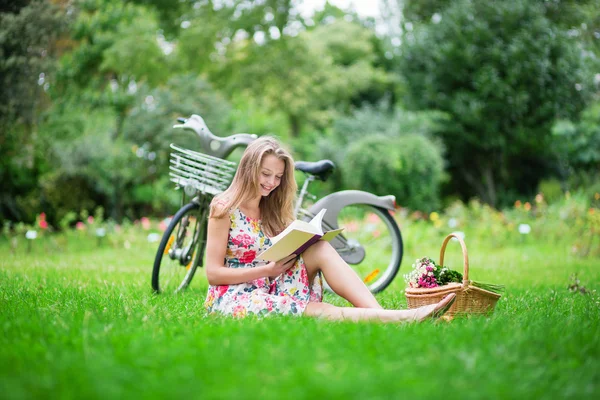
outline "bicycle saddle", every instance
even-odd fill
[[[315,176],[318,179],[322,181],[326,181],[329,176],[333,171],[335,167],[334,163],[329,160],[319,160],[321,161],[313,162],[297,161],[295,164],[295,169]]]

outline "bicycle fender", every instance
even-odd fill
[[[190,130],[196,133],[200,140],[200,145],[202,152],[215,157],[226,159],[237,147],[246,147],[257,138],[257,135],[244,133],[236,134],[226,137],[220,137],[213,134],[210,130],[201,116],[194,114],[182,124],[177,124],[172,127]]]
[[[333,193],[324,197],[316,202],[309,210],[312,215],[316,215],[323,208],[328,209],[323,219],[328,225],[334,228],[338,228],[337,218],[341,209],[346,206],[356,204],[367,204],[393,211],[395,210],[395,196],[391,195],[383,196],[378,196],[364,191],[352,190],[346,190]]]

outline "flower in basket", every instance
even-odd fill
[[[431,258],[425,257],[415,261],[412,271],[404,276],[405,280],[410,288],[433,288],[454,282],[461,283],[463,280],[463,276],[460,272],[452,270],[447,267],[438,265]],[[501,293],[504,289],[503,285],[488,284],[474,281],[470,281],[470,285],[495,293]]]
[[[413,270],[408,274],[404,275],[407,284],[412,288],[433,288],[447,284],[451,282],[462,282],[462,274],[456,271],[451,270],[446,267],[438,266],[432,258],[424,257],[425,258],[417,259],[413,265]]]

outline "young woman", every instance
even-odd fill
[[[292,157],[274,138],[261,137],[250,144],[244,153],[231,186],[212,201],[208,227],[207,260],[206,268],[209,288],[205,305],[208,311],[241,317],[248,314],[265,315],[273,313],[323,317],[334,320],[379,320],[384,322],[417,321],[441,316],[449,309],[455,299],[455,294],[449,295],[438,303],[412,310],[384,310],[358,276],[341,258],[328,242],[318,242],[310,247],[300,256],[291,255],[277,262],[267,262],[257,259],[256,255],[268,248],[271,244],[270,238],[276,235],[294,220],[293,203],[297,187],[294,177],[294,163]],[[350,302],[355,307],[339,307],[322,302],[322,272],[335,292]]]

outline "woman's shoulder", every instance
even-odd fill
[[[223,198],[215,197],[212,201],[210,206],[211,210],[210,217],[222,218],[226,216],[231,214],[234,210],[231,206],[228,198]]]

